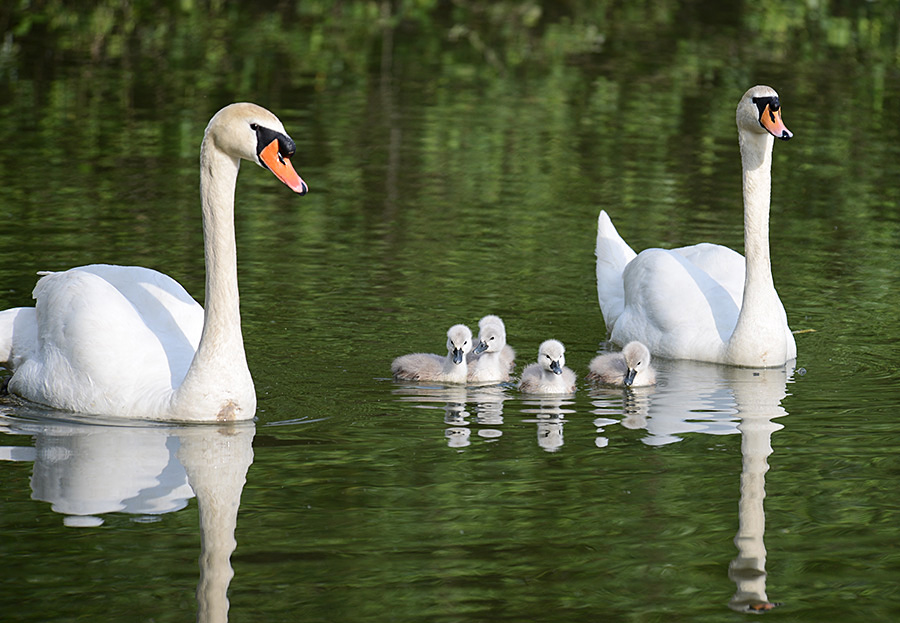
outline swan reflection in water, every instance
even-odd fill
[[[473,425],[477,425],[477,436],[486,442],[495,441],[504,435],[502,430],[504,402],[510,399],[510,386],[503,384],[476,386],[402,385],[392,391],[402,401],[416,403],[417,408],[430,409],[443,409],[446,427],[444,434],[450,448],[463,448],[470,445]],[[539,447],[549,452],[555,452],[563,446],[563,426],[566,415],[574,413],[574,395],[532,395],[522,399],[520,412],[527,417],[521,422],[537,424],[537,442]]]
[[[649,434],[641,441],[647,445],[660,446],[679,441],[684,433],[702,433],[716,435],[741,434],[742,469],[740,480],[739,525],[734,541],[739,554],[730,562],[728,576],[737,585],[728,607],[740,612],[765,612],[775,607],[766,594],[766,550],[764,542],[765,520],[765,475],[769,468],[767,460],[772,451],[772,434],[784,427],[772,420],[788,414],[781,404],[787,393],[787,383],[792,379],[794,361],[782,368],[762,369],[740,368],[686,361],[657,361],[658,387],[633,390],[592,389],[595,426],[613,424],[617,412],[624,428],[643,429]]]
[[[523,399],[521,411],[524,414],[529,414],[535,417],[523,420],[523,422],[537,423],[537,440],[539,447],[548,452],[556,452],[564,445],[563,426],[566,421],[566,415],[574,414],[574,400],[572,395],[553,396],[548,394],[543,396]]]
[[[494,441],[503,435],[501,428],[503,421],[503,403],[510,398],[505,385],[464,386],[459,385],[399,385],[393,392],[402,401],[415,403],[418,408],[444,410],[445,436],[449,448],[463,448],[471,445],[472,424],[477,425],[477,435],[486,442]]]
[[[34,436],[34,447],[12,446],[0,447],[0,459],[34,462],[31,484],[33,498],[51,504],[52,510],[63,515],[64,524],[71,527],[97,526],[103,523],[102,514],[117,512],[138,515],[140,521],[151,521],[163,514],[183,509],[195,495],[199,510],[201,539],[200,576],[197,591],[198,621],[210,622],[228,621],[227,591],[233,572],[229,559],[236,546],[234,535],[240,498],[248,469],[253,459],[252,442],[256,426],[249,422],[224,425],[169,426],[115,422],[110,420],[94,421],[9,417],[0,412],[0,432]]]

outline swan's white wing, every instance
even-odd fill
[[[203,309],[179,283],[167,275],[152,269],[136,266],[123,266],[100,264],[95,264],[76,268],[71,270],[91,273],[100,277],[111,285],[138,310],[146,324],[158,335],[173,335],[170,339],[185,338],[195,352],[198,345],[203,327]]]
[[[174,281],[158,272],[143,268],[95,265],[47,275],[40,279],[34,291],[37,331],[34,352],[16,370],[10,386],[14,392],[36,402],[81,412],[145,417],[157,411],[183,379],[195,352],[203,322],[203,309]],[[132,413],[133,408],[140,408],[143,413]]]
[[[728,290],[678,252],[659,249],[649,249],[640,253],[627,267],[624,274],[625,308],[615,326],[611,336],[612,341],[621,345],[634,340],[642,341],[653,354],[671,358],[686,358],[710,360],[710,353],[721,353],[734,328],[740,310]]]
[[[742,302],[746,265],[745,258],[740,254],[725,246],[709,243],[702,243],[673,249],[708,275],[728,292],[739,309]]]
[[[635,251],[621,238],[604,209],[600,211],[598,219],[598,228],[595,253],[597,258],[596,268],[598,299],[608,332],[612,331],[617,320],[624,310],[625,300],[623,273],[626,267],[636,256]]]

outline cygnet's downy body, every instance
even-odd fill
[[[574,372],[565,366],[565,346],[560,342],[551,338],[540,345],[538,355],[538,361],[527,366],[523,371],[518,387],[521,392],[534,394],[570,394],[576,391],[576,377]]]
[[[627,344],[621,352],[612,353],[596,356],[589,364],[588,380],[618,387],[638,387],[652,385],[656,382],[655,372],[651,365],[651,356],[647,347],[639,341],[632,341]]]
[[[495,383],[510,381],[510,372],[514,366],[515,352],[506,342],[506,334],[504,322],[497,316],[489,315],[482,318],[479,322],[479,337],[475,347],[468,357],[468,382],[473,383]]]
[[[428,353],[414,353],[397,357],[392,363],[391,369],[394,377],[401,380],[432,381],[448,383],[465,383],[467,378],[467,369],[466,356],[472,348],[473,338],[469,328],[460,324],[450,328],[447,333],[447,348],[448,352],[446,356]]]

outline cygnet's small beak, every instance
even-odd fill
[[[458,365],[463,362],[464,358],[464,354],[461,348],[454,348],[452,351],[452,359],[454,364]]]
[[[560,365],[559,361],[553,360],[550,365],[550,369],[553,373],[557,375],[561,375],[562,373],[562,369]]]
[[[626,373],[624,377],[624,385],[627,387],[631,386],[633,383],[637,373],[637,370],[633,368],[629,368]]]
[[[474,354],[479,354],[487,350],[488,349],[488,345],[485,341],[480,341],[473,351]]]

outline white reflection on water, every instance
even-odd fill
[[[734,540],[738,553],[729,565],[728,576],[737,585],[728,607],[741,612],[765,612],[775,607],[766,594],[766,563],[764,498],[768,456],[772,453],[772,434],[783,427],[772,420],[788,414],[781,404],[794,371],[794,361],[780,369],[748,369],[685,361],[657,361],[658,384],[652,387],[621,390],[590,387],[588,391],[596,433],[595,445],[602,449],[615,442],[615,424],[633,430],[645,430],[647,435],[640,440],[648,446],[661,447],[680,441],[688,433],[715,435],[741,434],[742,468],[740,479],[739,528]],[[502,385],[480,388],[403,385],[393,391],[402,401],[415,402],[420,408],[444,409],[445,435],[451,448],[463,448],[470,445],[470,420],[500,426],[503,422],[503,403],[510,398],[508,387]],[[520,421],[536,423],[538,446],[547,452],[556,452],[564,446],[563,426],[578,412],[577,396],[551,397],[523,396],[519,402],[519,412],[526,416]],[[503,434],[497,429],[496,438]]]
[[[478,436],[487,443],[498,441],[503,435],[501,428],[504,422],[504,403],[512,398],[509,384],[474,386],[449,386],[407,383],[398,385],[393,391],[400,401],[415,403],[419,409],[444,409],[444,423],[449,427],[443,432],[450,448],[464,448],[471,444],[471,425],[478,426]],[[528,416],[520,421],[537,424],[537,445],[546,451],[555,452],[563,446],[563,426],[566,414],[575,414],[573,396],[538,396],[530,395],[520,401],[519,413]]]
[[[735,582],[737,591],[728,604],[732,609],[743,612],[764,612],[776,606],[766,596],[766,550],[764,542],[765,522],[764,501],[765,495],[765,475],[769,468],[767,460],[772,451],[772,434],[784,426],[771,420],[788,414],[781,404],[786,394],[786,384],[793,372],[793,364],[789,369],[764,370],[760,371],[737,369],[730,373],[734,381],[734,397],[740,419],[739,428],[741,433],[742,469],[740,482],[739,527],[735,540],[739,553],[729,566],[729,577]]]
[[[464,448],[471,444],[471,424],[478,425],[478,436],[487,442],[493,442],[502,437],[503,432],[500,428],[503,423],[503,403],[510,398],[505,385],[478,386],[449,386],[418,384],[401,384],[394,391],[401,401],[415,403],[417,407],[425,409],[443,409],[446,428],[443,433],[450,448]]]
[[[739,612],[763,612],[775,607],[766,595],[766,550],[764,542],[765,516],[763,501],[765,497],[765,474],[768,470],[768,457],[773,451],[771,442],[772,434],[784,427],[771,420],[788,414],[781,404],[787,394],[786,385],[792,376],[794,361],[784,368],[768,369],[737,368],[685,361],[662,361],[657,364],[658,384],[655,388],[620,391],[622,425],[631,429],[644,429],[649,434],[641,441],[652,446],[660,446],[679,441],[686,432],[716,435],[741,433],[742,469],[740,480],[739,528],[734,540],[739,553],[729,564],[729,578],[736,583],[736,591],[728,606]],[[611,403],[612,393],[607,390],[593,390],[595,413],[604,425],[608,425],[615,410]]]
[[[661,446],[680,441],[689,433],[720,435],[738,434],[745,407],[744,402],[755,393],[771,395],[770,408],[780,408],[778,415],[785,415],[779,403],[786,394],[786,385],[793,373],[793,361],[788,367],[768,369],[739,368],[688,361],[654,360],[658,378],[657,386],[628,389],[591,388],[589,392],[594,408],[592,413],[603,418],[621,418],[620,423],[623,427],[634,430],[644,429],[648,433],[641,441],[649,446]]]
[[[49,502],[53,510],[64,515],[64,524],[74,527],[96,526],[103,523],[102,514],[116,512],[138,515],[142,521],[184,508],[192,497],[197,496],[201,536],[200,577],[197,591],[198,621],[227,621],[228,609],[227,589],[233,574],[229,559],[236,546],[234,535],[240,498],[248,469],[253,459],[252,441],[256,426],[251,423],[222,426],[209,425],[184,427],[132,424],[100,420],[88,423],[78,420],[21,419],[0,415],[0,432],[33,436],[34,448],[16,446],[0,447],[0,458],[16,461],[35,461],[31,483],[33,499]]]
[[[537,424],[537,440],[539,447],[548,452],[556,452],[564,445],[563,431],[566,415],[574,414],[575,410],[569,407],[575,404],[571,396],[549,396],[523,398],[521,412],[525,414],[534,415],[535,417],[522,420],[526,422],[532,422]]]

